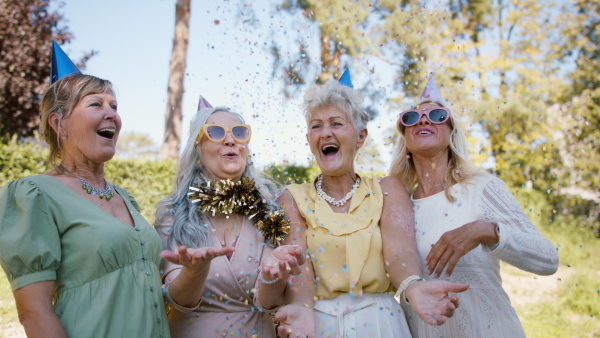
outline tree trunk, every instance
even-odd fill
[[[331,75],[332,74],[339,77],[342,74],[337,74],[339,71],[340,59],[340,55],[335,46],[331,47],[331,37],[328,35],[321,32],[322,39],[321,40],[321,72],[319,76],[318,83],[323,84],[328,81]]]
[[[174,33],[172,54],[170,64],[165,125],[165,132],[160,157],[162,159],[170,158],[174,159],[178,158],[181,139],[182,111],[182,101],[184,90],[184,76],[186,65],[189,32],[190,0],[177,0],[176,7],[175,32]]]

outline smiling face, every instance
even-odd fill
[[[308,130],[307,139],[309,143],[311,151],[315,156],[318,164],[323,174],[331,176],[339,176],[353,171],[353,165],[356,154],[359,148],[363,145],[367,135],[367,130],[363,129],[357,134],[352,122],[344,111],[335,106],[328,106],[317,109],[313,112],[308,125]]]
[[[66,140],[61,141],[61,148],[63,161],[70,157],[78,161],[90,161],[94,163],[102,163],[111,159],[115,153],[118,136],[121,129],[121,119],[117,111],[117,102],[114,96],[110,93],[95,93],[83,97],[75,106],[70,114],[61,121],[59,114],[54,114],[53,118],[56,124],[61,124],[57,129],[59,132],[59,137],[66,136]]]
[[[247,164],[248,152],[248,142],[239,142],[234,139],[229,131],[227,132],[224,139],[218,143],[211,140],[205,135],[201,139],[199,145],[201,152],[201,159],[204,166],[204,174],[210,179],[230,179],[234,181],[238,180],[244,172]],[[207,120],[205,124],[216,124],[228,128],[242,123],[237,117],[227,112],[221,111],[215,111]]]
[[[424,114],[416,125],[405,127],[403,133],[406,139],[406,144],[409,151],[415,155],[429,158],[448,151],[450,136],[452,131],[448,122],[441,124],[432,124]],[[419,108],[429,108],[433,106],[431,103],[424,103],[419,106]]]

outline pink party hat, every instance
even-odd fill
[[[438,88],[435,81],[434,76],[434,74],[432,74],[429,79],[425,87],[418,100],[418,102],[429,101],[438,102],[442,103],[443,101]]]
[[[199,98],[198,108],[197,110],[199,111],[204,109],[213,108],[213,107],[201,94]]]

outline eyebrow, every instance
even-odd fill
[[[346,120],[345,119],[345,118],[341,116],[333,116],[329,118],[329,120],[337,118],[342,119]],[[311,119],[311,122],[316,121],[324,121],[321,119]]]

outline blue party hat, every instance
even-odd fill
[[[340,78],[339,81],[340,84],[353,88],[353,85],[351,79],[350,72],[349,68],[346,68],[346,69]]]
[[[200,96],[198,105],[198,109],[197,110],[199,111],[204,109],[213,108],[213,107],[201,94]]]
[[[68,75],[73,74],[82,74],[81,72],[69,58],[54,40],[53,41],[51,61],[50,82],[51,85],[62,78]]]

